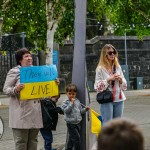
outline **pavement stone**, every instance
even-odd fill
[[[145,150],[150,150],[150,102],[150,89],[146,89],[148,90],[139,90],[125,91],[125,96],[126,94],[127,99],[125,103],[124,116],[134,120],[141,128],[143,132],[145,139]],[[1,94],[0,99],[0,116],[3,118],[4,122],[4,134],[2,138],[1,140],[0,138],[0,150],[15,150],[15,147],[13,138],[12,131],[8,126],[8,120],[9,102],[9,98],[6,96],[2,96]],[[59,115],[59,119],[58,123],[57,130],[53,132],[54,138],[54,139],[53,147],[58,149],[56,150],[62,150],[65,144],[66,138],[66,132],[67,130],[65,122],[62,115]],[[95,99],[96,93],[94,92],[90,92],[90,98],[91,102],[90,105],[95,111],[99,112],[99,106]],[[38,150],[44,150],[43,145],[43,140],[39,132],[38,139]],[[63,94],[62,94],[58,103],[58,105],[60,105],[67,95]]]

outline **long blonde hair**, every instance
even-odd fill
[[[115,47],[110,44],[106,44],[106,46],[105,44],[101,51],[99,62],[97,66],[98,69],[99,66],[108,67],[110,66],[110,63],[107,58],[107,51],[112,48],[113,50],[114,48],[115,53],[116,51],[115,57],[113,61],[113,65],[115,65],[117,67],[121,66],[120,65],[118,61],[118,53],[115,48]]]

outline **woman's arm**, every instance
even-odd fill
[[[4,94],[9,95],[10,96],[18,94],[17,93],[15,89],[15,87],[17,80],[19,76],[19,72],[15,69],[11,69],[8,73],[7,75],[3,89]]]
[[[99,92],[103,91],[104,90],[108,87],[109,83],[108,85],[107,77],[106,79],[105,76],[104,76],[102,67],[100,67],[96,69],[96,74],[95,78],[94,89]]]

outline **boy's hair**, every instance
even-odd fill
[[[118,118],[120,119],[115,119],[106,123],[102,129],[103,130],[99,133],[98,140],[98,146],[97,150],[144,150],[144,138],[142,133],[137,124],[136,124],[129,120],[125,119]]]
[[[75,84],[69,84],[66,88],[66,92],[76,92],[77,94],[77,88]]]
[[[21,65],[20,62],[23,58],[23,55],[29,53],[27,54],[31,54],[28,50],[27,48],[20,48],[22,49],[17,50],[15,54],[15,58],[17,63],[17,65]]]

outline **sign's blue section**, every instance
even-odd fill
[[[43,82],[55,80],[58,76],[58,74],[57,70],[56,65],[45,65],[43,66],[38,66],[22,67],[20,69],[20,83],[28,83],[39,82]]]

